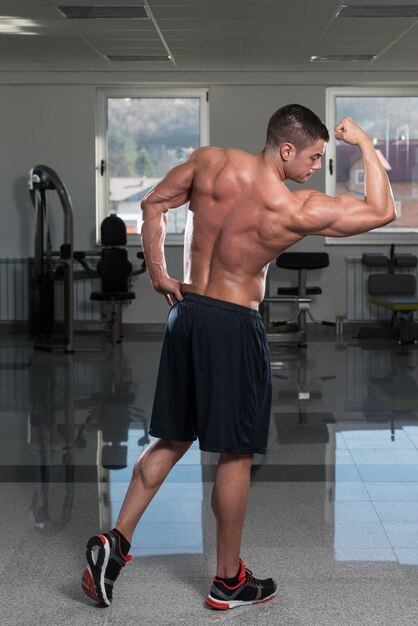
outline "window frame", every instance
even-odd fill
[[[336,143],[334,131],[337,122],[336,117],[336,97],[418,97],[418,87],[409,86],[403,87],[386,87],[382,86],[372,87],[330,87],[326,89],[326,124],[330,134],[330,140],[327,147],[327,163],[325,175],[326,195],[336,196]],[[416,245],[417,241],[418,227],[412,228],[392,227],[388,225],[382,229],[378,229],[357,235],[342,238],[336,237],[325,237],[325,245],[384,245],[394,243],[400,245]],[[333,174],[330,173],[330,163],[332,159],[333,166]]]
[[[96,193],[96,244],[100,246],[100,224],[108,214],[107,205],[109,182],[107,165],[108,161],[108,126],[107,101],[111,98],[200,98],[200,146],[209,145],[209,88],[194,89],[184,88],[147,88],[127,86],[109,88],[98,88],[96,94],[97,109],[96,118],[96,167],[95,185]],[[173,246],[181,246],[184,242],[184,234],[167,233],[164,245]],[[139,235],[130,234],[126,245],[138,246]],[[105,166],[103,176],[101,172],[101,164],[104,160]]]

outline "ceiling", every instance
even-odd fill
[[[417,5],[418,1],[397,0],[347,0],[343,3],[336,0],[143,0],[0,0],[0,71],[76,71],[80,72],[161,71],[175,73],[179,71],[231,71],[250,72],[273,71],[369,71],[418,71],[418,17],[335,17],[343,5]],[[147,19],[67,19],[57,10],[56,6],[88,6],[92,5],[111,6],[146,5]],[[311,55],[372,55],[375,59],[358,62],[346,61],[315,63],[310,61]],[[109,60],[108,55],[112,57],[145,55],[163,57],[163,61],[131,61]]]

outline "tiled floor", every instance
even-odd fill
[[[210,505],[211,482],[218,455],[200,452],[195,444],[170,475],[139,524],[132,546],[133,561],[125,568],[117,582],[114,602],[108,610],[95,607],[80,591],[86,538],[99,530],[106,530],[114,523],[129,479],[132,463],[148,443],[147,430],[160,347],[160,337],[138,336],[113,349],[96,338],[80,339],[75,355],[34,352],[30,344],[17,337],[3,337],[0,343],[0,526],[2,540],[0,626],[73,625],[200,625],[221,622],[246,624],[296,626],[415,626],[418,619],[418,347],[402,348],[391,342],[360,342],[350,339],[336,345],[332,338],[311,340],[306,349],[275,347],[272,352],[274,396],[268,456],[256,456],[242,555],[256,575],[276,577],[280,588],[274,601],[218,614],[203,606],[215,565],[215,531]]]

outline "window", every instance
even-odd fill
[[[330,131],[341,118],[348,116],[354,119],[371,137],[380,160],[387,172],[393,189],[397,210],[397,220],[386,226],[367,233],[346,238],[327,238],[327,243],[353,244],[415,243],[418,230],[418,90],[379,88],[372,89],[362,88],[334,88],[327,91],[327,124]],[[364,198],[364,168],[358,147],[339,142],[337,146],[331,132],[328,158],[335,163],[335,167],[327,167],[327,193],[333,195],[344,193],[352,193],[360,198]]]
[[[356,186],[363,185],[364,185],[365,181],[365,170],[361,168],[362,169],[356,169],[355,172],[355,182]],[[365,187],[361,188],[364,189],[364,188]]]
[[[137,244],[142,222],[140,202],[147,192],[173,167],[185,161],[195,149],[208,143],[207,91],[170,90],[158,91],[110,89],[99,91],[97,147],[97,238],[100,239],[100,222],[111,213],[116,213],[126,222],[129,239]],[[168,225],[166,243],[182,244],[188,205],[168,211]]]

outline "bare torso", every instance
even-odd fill
[[[301,239],[301,235],[292,230],[291,193],[279,178],[276,171],[266,164],[262,154],[254,155],[234,149],[207,148],[201,151],[195,170],[185,236],[183,292],[190,291],[257,309],[264,296],[266,274],[269,263],[291,245]]]
[[[143,222],[141,231],[144,254],[153,287],[172,307],[173,299],[181,300],[184,293],[190,291],[257,309],[264,296],[266,275],[269,262],[306,235],[345,237],[375,229],[396,219],[395,206],[389,180],[371,140],[350,118],[345,118],[335,127],[336,138],[360,147],[366,174],[365,199],[361,200],[350,194],[341,194],[335,198],[312,189],[289,191],[283,182],[288,179],[303,184],[320,168],[326,145],[324,138],[313,139],[305,148],[297,149],[289,140],[276,148],[267,146],[261,153],[254,155],[235,149],[203,148],[196,150],[186,162],[173,168],[142,200]],[[164,243],[167,227],[167,211],[189,201],[190,207],[185,236],[185,265],[183,282],[169,275],[164,254]]]

